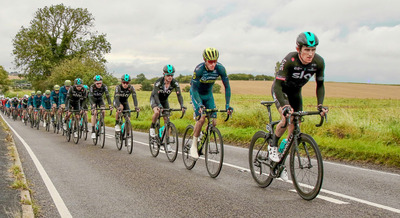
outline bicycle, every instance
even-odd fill
[[[208,121],[205,131],[202,131],[199,138],[198,149],[199,156],[203,154],[203,148],[205,151],[205,161],[207,170],[210,177],[215,178],[219,175],[222,168],[224,155],[223,139],[221,134],[219,130],[213,124],[213,119],[210,115],[214,112],[227,112],[227,110],[209,109],[205,109],[204,112]],[[182,149],[182,155],[184,164],[187,169],[190,170],[195,166],[197,160],[190,157],[190,148],[192,144],[193,138],[194,127],[192,125],[188,125],[185,130],[183,138]],[[229,114],[225,120],[226,121],[229,119],[230,115]]]
[[[28,109],[26,108],[24,108],[22,113],[23,115],[23,119],[22,119],[24,123],[25,127],[26,126],[29,118],[28,111]]]
[[[115,133],[116,145],[119,151],[120,150],[121,150],[124,142],[125,140],[125,147],[127,147],[127,150],[129,154],[131,154],[133,150],[133,133],[132,124],[131,124],[129,115],[131,111],[132,110],[122,110],[118,115],[119,124],[121,125],[121,131],[116,131]],[[140,112],[136,112],[137,114],[136,118],[138,118]],[[126,119],[125,120],[125,121],[122,120]]]
[[[286,120],[283,129],[289,124],[292,116],[293,118],[294,130],[289,137],[286,145],[281,155],[281,161],[275,162],[269,160],[268,146],[272,141],[272,136],[275,126],[281,121],[272,121],[271,106],[276,102],[270,101],[263,101],[260,103],[268,108],[269,122],[266,126],[267,132],[263,131],[256,132],[252,138],[249,149],[249,160],[250,170],[253,178],[259,186],[264,188],[269,186],[274,178],[278,178],[285,167],[285,162],[290,152],[289,165],[292,182],[298,194],[305,200],[313,200],[319,193],[322,185],[323,177],[323,160],[318,146],[314,139],[309,135],[301,132],[300,127],[300,123],[304,120],[303,116],[314,115],[320,115],[321,111],[301,111],[292,113]],[[326,115],[321,117],[320,123],[315,126],[319,127],[323,125],[324,120],[328,120]]]
[[[104,148],[105,144],[105,126],[103,110],[109,110],[111,109],[101,108],[96,108],[97,112],[95,126],[95,130],[96,138],[93,139],[94,146],[95,144],[96,146],[99,141],[101,145],[101,148]],[[112,114],[112,109],[110,112],[110,117]]]
[[[87,114],[84,112],[88,110],[87,109],[83,109],[80,114],[81,114],[80,118],[79,127],[80,125],[79,132],[79,138],[82,138],[84,135],[84,140],[87,140],[88,130],[88,121]]]
[[[42,119],[42,114],[40,109],[36,108],[34,110],[34,114],[36,115],[36,119],[34,119],[34,127],[38,128],[37,129],[38,131],[40,126],[40,122]]]
[[[178,153],[179,142],[178,141],[178,134],[175,126],[169,119],[172,111],[182,111],[182,109],[173,109],[170,108],[166,109],[161,109],[160,114],[156,123],[155,128],[156,136],[154,137],[149,136],[149,145],[150,151],[153,157],[157,157],[159,153],[161,146],[163,146],[168,159],[171,163],[175,161]],[[161,117],[166,117],[166,121],[160,130],[160,121]],[[183,111],[180,119],[185,115]]]
[[[77,117],[80,113],[81,110],[71,110],[68,112],[72,112],[72,113],[69,118],[68,123],[64,125],[67,125],[66,136],[67,141],[69,142],[71,138],[71,134],[72,134],[74,143],[77,144],[79,141],[79,129],[80,125],[79,124],[79,120]]]
[[[42,121],[46,124],[45,130],[46,128],[47,133],[48,132],[50,131],[51,115],[50,114],[51,110],[49,109],[42,109],[47,112],[46,118]]]

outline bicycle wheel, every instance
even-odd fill
[[[50,130],[50,116],[48,113],[47,116],[45,120],[46,124],[46,131],[49,132]]]
[[[101,148],[104,148],[105,144],[105,126],[104,119],[102,119],[100,123],[99,134],[98,132],[100,141]]]
[[[86,119],[84,117],[83,130],[84,140],[86,141],[87,140],[88,132],[88,123]]]
[[[133,131],[132,126],[130,122],[129,120],[125,126],[126,130],[125,128],[125,145],[129,154],[131,154],[133,150]]]
[[[166,134],[164,138],[165,152],[169,161],[172,162],[173,162],[176,160],[178,152],[178,145],[179,147],[178,138],[178,134],[175,125],[172,123],[168,123],[168,128],[166,132]]]
[[[270,170],[268,154],[268,145],[272,138],[270,134],[263,131],[257,131],[252,138],[249,149],[249,163],[251,174],[253,178],[260,187],[264,188],[270,185],[273,179],[270,175]]]
[[[210,131],[209,140],[207,140],[207,144],[205,148],[205,161],[207,170],[210,176],[210,177],[215,178],[220,174],[223,164],[224,152],[223,141],[222,136],[219,130],[215,127],[213,127]]]
[[[156,136],[152,138],[149,132],[149,148],[151,153],[153,157],[157,157],[159,153],[160,149],[159,142],[159,137],[160,125],[158,120],[155,127]]]
[[[123,138],[121,137],[123,137],[121,131],[115,131],[115,137],[117,149],[120,150],[122,149]]]
[[[65,131],[65,135],[68,142],[69,142],[71,138],[72,127],[73,121],[71,117],[66,124],[65,122],[64,125],[66,125],[66,129],[68,130]]]
[[[322,185],[323,177],[323,162],[321,154],[317,144],[314,139],[310,136],[302,133],[298,142],[293,145],[291,149],[290,160],[290,171],[293,184],[297,192],[303,199],[307,200],[311,200],[315,198],[319,193]]]
[[[41,118],[39,113],[38,112],[36,122],[36,126],[37,130],[39,130],[40,122]]]
[[[73,140],[76,145],[79,141],[80,135],[79,137],[80,129],[79,121],[74,115],[72,129]]]
[[[182,141],[182,156],[185,167],[189,170],[190,170],[195,166],[196,162],[196,160],[192,159],[190,156],[189,151],[190,153],[190,148],[192,144],[194,128],[192,125],[188,125],[185,130],[185,132]]]

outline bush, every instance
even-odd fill
[[[185,86],[182,91],[185,92],[189,92],[190,91],[190,87],[192,86],[189,85],[187,86]]]
[[[212,92],[215,93],[221,93],[221,86],[218,84],[216,82],[213,86]]]
[[[149,80],[145,80],[141,82],[141,89],[139,90],[144,91],[152,91],[153,89],[153,87],[150,81]]]

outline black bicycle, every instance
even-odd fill
[[[116,147],[117,145],[118,150],[121,150],[125,141],[125,147],[127,147],[127,150],[129,154],[131,154],[133,150],[133,130],[132,125],[130,121],[130,117],[129,115],[131,111],[132,110],[122,110],[118,115],[119,124],[121,125],[121,131],[115,131]],[[138,118],[140,112],[136,112],[137,114],[136,118]]]
[[[294,131],[289,137],[286,145],[283,151],[279,162],[274,162],[269,159],[268,146],[272,141],[272,136],[276,125],[281,121],[272,121],[271,110],[271,106],[276,102],[263,101],[260,103],[268,108],[269,122],[266,127],[267,132],[263,131],[259,131],[255,133],[251,141],[249,149],[249,160],[250,170],[253,178],[259,186],[264,188],[270,185],[274,178],[278,178],[284,169],[286,159],[290,152],[289,166],[290,164],[290,172],[293,184],[298,194],[305,200],[313,200],[319,193],[322,185],[323,177],[323,160],[318,146],[314,139],[309,135],[301,132],[300,127],[300,123],[304,120],[304,116],[313,115],[320,115],[321,111],[306,111],[294,112],[286,119],[285,126],[289,123],[293,116]],[[327,119],[326,115],[321,117],[320,123],[315,126],[319,127],[323,125],[324,119]]]
[[[70,141],[72,135],[74,143],[77,144],[79,141],[79,134],[80,130],[79,129],[80,127],[79,122],[80,118],[78,118],[80,114],[81,110],[70,110],[68,111],[72,113],[71,114],[66,124],[65,122],[64,125],[66,125],[67,128],[66,133],[65,135],[68,142]]]
[[[43,118],[43,123],[45,123],[45,129],[48,133],[50,130],[51,116],[50,112],[51,114],[51,110],[49,109],[42,109],[43,112],[44,111],[45,111],[46,115],[46,117],[44,113],[44,112],[43,113],[44,119]]]
[[[86,114],[87,109],[82,109],[84,110],[81,110],[79,122],[79,138],[84,138],[82,139],[87,140],[88,130],[88,123],[87,112]]]
[[[104,116],[103,111],[107,110],[111,110],[110,109],[102,108],[96,108],[97,112],[95,126],[95,130],[96,138],[93,139],[94,146],[98,144],[102,147],[100,148],[104,148],[105,144],[105,127]],[[112,115],[112,111],[110,111],[110,116]]]
[[[178,152],[179,143],[178,140],[178,134],[175,125],[170,121],[171,111],[182,111],[182,109],[173,109],[169,108],[167,109],[161,109],[160,114],[156,123],[155,130],[156,136],[154,137],[149,136],[149,145],[150,151],[153,157],[157,157],[159,153],[161,147],[164,147],[165,152],[169,161],[173,163],[176,159]],[[166,121],[160,129],[160,121],[161,117],[166,117]],[[185,115],[183,111],[180,119]]]
[[[199,138],[198,149],[199,156],[205,154],[205,159],[206,167],[210,177],[215,178],[220,174],[223,164],[224,153],[223,140],[222,136],[220,132],[217,127],[213,126],[213,118],[211,116],[212,113],[217,112],[227,112],[227,110],[209,109],[205,109],[204,112],[208,121],[205,131],[202,131]],[[194,127],[192,125],[188,125],[185,131],[182,142],[182,155],[184,164],[189,171],[195,166],[197,160],[190,157],[190,148],[192,144],[193,138]],[[229,113],[225,121],[229,120]]]

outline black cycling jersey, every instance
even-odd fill
[[[135,90],[133,86],[129,84],[127,88],[125,90],[122,86],[122,84],[116,86],[114,97],[114,103],[115,107],[119,107],[121,103],[127,103],[128,101],[129,96],[132,95],[132,97],[135,107],[138,107],[138,103]],[[127,105],[129,105],[128,103]]]
[[[103,85],[99,88],[97,88],[96,84],[92,84],[90,87],[89,92],[89,96],[90,104],[92,105],[96,103],[94,102],[98,102],[103,100],[103,94],[105,94],[107,99],[108,104],[111,105],[111,101],[109,93],[108,88],[106,85],[102,84]]]
[[[176,93],[181,107],[183,107],[183,99],[178,81],[177,81],[173,78],[168,88],[165,87],[165,81],[164,77],[160,77],[155,83],[154,86],[150,99],[151,102],[154,101],[154,104],[151,106],[158,106],[163,102],[168,102],[168,98],[174,89]]]
[[[87,96],[87,91],[86,89],[82,87],[81,90],[77,90],[76,86],[71,86],[67,93],[66,102],[66,108],[68,108],[71,106],[73,106],[75,110],[79,110],[80,108],[86,104]]]
[[[291,105],[295,111],[302,110],[302,106],[301,91],[302,87],[308,82],[310,78],[314,76],[317,84],[317,100],[319,105],[323,103],[325,91],[324,90],[324,70],[325,66],[323,58],[319,55],[315,54],[314,58],[311,63],[305,65],[300,61],[298,52],[291,52],[282,60],[279,71],[277,73],[274,82],[272,86],[272,94],[277,103],[277,107],[287,105]]]

